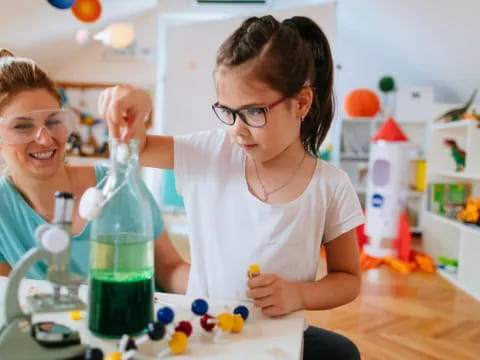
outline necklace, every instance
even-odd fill
[[[255,160],[253,160],[255,168],[257,178],[258,178],[261,188],[262,192],[262,199],[264,202],[268,202],[269,198],[270,195],[282,189],[292,182],[296,174],[301,167],[302,166],[307,154],[307,152],[305,152],[303,157],[300,163],[299,164],[292,173],[291,175],[286,182],[270,191],[266,191],[265,187],[262,182],[260,176],[258,169],[257,164]]]

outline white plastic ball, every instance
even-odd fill
[[[105,198],[101,190],[96,188],[91,188],[87,189],[80,200],[79,207],[79,214],[83,219],[91,220],[99,216],[101,212],[100,204],[105,200]]]

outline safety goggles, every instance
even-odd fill
[[[23,144],[40,140],[46,131],[49,136],[56,138],[59,141],[66,141],[71,133],[74,129],[77,115],[73,111],[66,109],[55,109],[51,110],[39,110],[26,113],[9,115],[4,117],[0,117],[0,142],[7,144]]]

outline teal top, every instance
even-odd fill
[[[42,224],[46,224],[46,222],[24,199],[8,176],[0,176],[0,262],[7,262],[13,267],[28,250],[37,245],[34,236],[34,232],[37,227]],[[78,234],[72,237],[71,248],[71,271],[82,274],[86,276],[88,272],[89,258],[89,245],[91,224],[88,222],[82,231]],[[164,223],[157,204],[145,184],[141,182],[148,195],[148,200],[152,209],[152,213],[154,226],[154,240],[160,235],[164,227]],[[26,276],[32,279],[45,279],[46,271],[46,264],[42,262],[38,262],[29,269]],[[100,182],[107,172],[107,167],[98,162],[95,166],[96,182]],[[122,211],[121,207],[117,210]]]

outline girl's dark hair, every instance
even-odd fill
[[[6,105],[8,105],[15,95],[26,90],[44,89],[50,92],[61,104],[61,98],[53,82],[46,73],[34,61],[27,58],[15,57],[10,51],[0,48],[0,113]]]
[[[301,125],[301,140],[306,150],[311,154],[316,155],[331,125],[334,113],[333,78],[333,62],[329,44],[325,35],[318,25],[310,18],[298,16],[287,19],[280,23],[271,15],[260,17],[250,17],[220,46],[216,59],[217,68],[223,66],[230,68],[240,65],[252,60],[252,71],[258,79],[265,82],[285,96],[295,96],[303,87],[310,86],[314,89],[314,98],[310,110]]]

